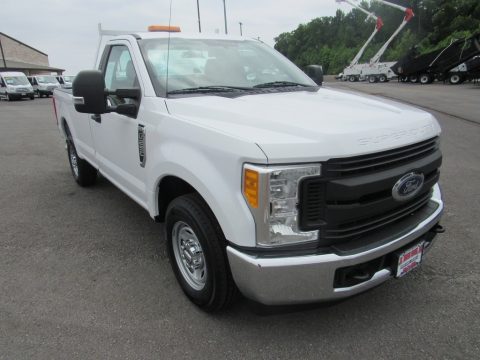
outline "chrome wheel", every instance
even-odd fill
[[[68,149],[71,167],[75,177],[79,177],[78,161],[76,152],[72,144],[68,145]]]
[[[194,289],[198,291],[202,290],[205,286],[207,278],[207,271],[205,257],[200,243],[196,235],[190,226],[183,222],[179,221],[174,224],[172,231],[172,245],[175,259],[182,275],[186,282]]]

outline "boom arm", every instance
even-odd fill
[[[383,0],[374,0],[381,3],[398,9],[404,11],[405,15],[403,20],[399,27],[373,57],[370,61],[370,64],[374,64],[379,62],[381,58],[390,44],[414,16],[413,10],[410,8],[406,8],[397,4],[393,4],[387,1]]]
[[[337,3],[345,2],[354,7],[358,9],[367,15],[366,22],[370,19],[374,19],[376,21],[376,25],[374,31],[359,51],[349,65],[352,66],[357,65],[362,56],[363,56],[364,52],[375,36],[381,29],[383,27],[383,23],[382,19],[374,14],[369,12],[357,4],[351,1],[347,0],[336,0]]]

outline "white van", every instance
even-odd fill
[[[68,89],[72,88],[72,84],[75,77],[76,76],[63,75],[60,75],[56,76],[57,81],[59,82],[62,88],[64,88]]]
[[[39,97],[47,96],[48,97],[53,94],[53,91],[58,88],[60,88],[60,84],[57,80],[55,76],[51,75],[35,75],[33,76],[29,76],[28,79],[33,87],[34,91],[38,94]]]
[[[34,99],[34,90],[27,78],[25,74],[21,72],[0,72],[0,97],[5,98],[10,101],[14,99],[26,98]]]

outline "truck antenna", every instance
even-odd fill
[[[169,31],[168,39],[167,52],[167,62],[166,81],[166,92],[165,97],[168,97],[169,73],[169,66],[170,48],[171,32]],[[169,19],[169,28],[171,27],[172,13],[172,6],[173,0],[170,0]]]

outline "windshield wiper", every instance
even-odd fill
[[[254,86],[254,88],[265,88],[284,87],[290,87],[294,86],[301,87],[312,87],[312,85],[308,85],[294,82],[286,81],[273,81],[275,82],[270,82],[259,84]]]
[[[199,93],[222,92],[231,92],[241,90],[243,91],[248,90],[252,90],[252,88],[248,87],[226,86],[203,86],[201,87],[197,87],[181,89],[170,91],[169,90],[168,94],[178,94]]]

